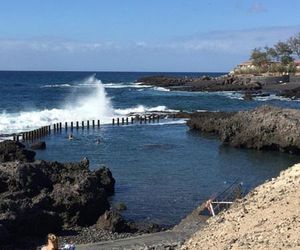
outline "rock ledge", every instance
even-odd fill
[[[218,112],[212,112],[194,113],[188,122],[188,126],[192,129],[198,130],[204,132],[217,134],[220,138],[223,144],[228,144],[235,147],[247,148],[251,148],[259,150],[274,150],[296,154],[300,154],[300,132],[299,128],[300,124],[300,110],[292,109],[285,109],[269,106],[264,106],[248,111],[242,111],[234,113]]]

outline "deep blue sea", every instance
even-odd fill
[[[257,98],[252,101],[244,101],[241,94],[229,92],[206,93],[170,92],[165,89],[142,85],[135,81],[140,77],[154,75],[198,76],[205,75],[217,76],[223,73],[152,73],[112,72],[11,72],[0,72],[0,134],[5,135],[59,122],[101,119],[101,128],[80,129],[73,132],[75,139],[71,141],[67,140],[68,132],[63,131],[45,138],[47,150],[38,152],[36,159],[65,161],[77,161],[85,157],[89,157],[91,169],[95,169],[103,165],[110,168],[116,180],[116,193],[112,198],[112,203],[124,202],[128,208],[124,213],[125,218],[137,220],[146,220],[170,225],[176,223],[201,202],[225,188],[237,178],[241,181],[247,190],[278,174],[282,170],[299,161],[300,157],[276,152],[262,152],[253,150],[237,149],[220,145],[220,141],[215,136],[209,136],[190,131],[183,120],[162,120],[158,123],[144,124],[136,124],[125,126],[110,126],[112,117],[121,117],[131,112],[164,111],[194,111],[198,110],[221,111],[243,110],[267,104],[300,109],[300,102],[282,99],[275,96]],[[100,138],[100,144],[94,143]]]

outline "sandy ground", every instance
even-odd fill
[[[281,173],[279,177],[273,179],[259,186],[251,192],[244,198],[236,203],[227,211],[221,213],[215,217],[209,218],[208,225],[196,233],[185,243],[181,249],[187,250],[194,249],[300,249],[300,164],[297,164]]]

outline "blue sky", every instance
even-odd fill
[[[1,0],[0,7],[0,70],[68,70],[115,71],[227,71],[239,62],[248,59],[251,48],[267,45],[271,45],[279,40],[283,41],[300,31],[300,0],[146,0],[25,0]]]

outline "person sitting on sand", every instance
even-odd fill
[[[68,139],[71,140],[75,139],[74,138],[73,134],[69,134],[69,135]]]
[[[50,233],[50,234],[47,235],[47,245],[43,246],[41,250],[56,250],[60,249],[58,247],[58,239],[56,235]]]

